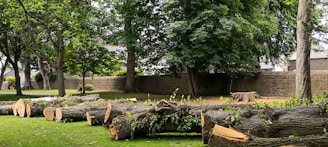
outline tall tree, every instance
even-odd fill
[[[173,70],[179,69],[188,72],[189,76],[190,90],[193,96],[199,95],[197,85],[197,73],[202,72],[207,72],[211,70],[215,72],[224,72],[232,75],[236,75],[240,73],[253,73],[258,71],[258,58],[269,53],[265,41],[278,31],[277,26],[277,19],[267,11],[268,2],[266,0],[254,1],[209,1],[197,0],[193,1],[183,0],[169,0],[165,2],[166,8],[165,10],[168,15],[170,24],[167,28],[167,33],[168,37],[171,42],[165,57]]]
[[[297,46],[296,67],[296,94],[295,94],[297,98],[305,99],[307,102],[311,102],[312,96],[311,86],[310,65],[310,59],[311,43],[310,39],[312,31],[312,28],[310,23],[311,21],[311,0],[299,0],[298,12],[297,17]]]

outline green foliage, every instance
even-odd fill
[[[7,76],[5,79],[6,82],[7,80],[8,84],[8,89],[15,89],[15,85],[16,87],[15,82],[16,82],[15,77],[11,76]]]
[[[55,72],[50,72],[49,74],[48,72],[49,81],[51,82],[55,82],[57,79],[57,73]],[[40,72],[36,74],[34,78],[36,82],[42,82],[43,80],[43,78]]]
[[[94,86],[91,84],[85,84],[85,91],[93,91],[94,90]],[[82,91],[82,85],[79,85],[78,87],[78,91]]]
[[[116,71],[111,75],[116,76],[125,76],[127,74],[127,70],[125,69],[120,70]],[[135,72],[135,74],[139,76],[143,76],[145,74],[140,70],[136,69]]]
[[[231,114],[228,115],[230,116],[227,116],[225,120],[229,122],[230,122],[230,124],[234,126],[237,125],[241,125],[243,123],[241,115],[241,108],[237,107],[227,107],[223,110],[228,111],[233,111],[233,113]]]

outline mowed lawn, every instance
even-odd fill
[[[55,146],[66,147],[84,146],[117,147],[194,147],[200,147],[204,146],[202,143],[201,136],[197,135],[190,136],[185,134],[165,135],[166,136],[161,135],[153,137],[145,137],[137,138],[132,140],[114,141],[110,139],[110,135],[108,129],[102,126],[88,126],[86,121],[82,122],[66,123],[60,123],[53,121],[46,121],[43,117],[33,118],[18,118],[20,117],[2,115],[0,118],[0,146],[8,147],[15,146],[28,146],[26,147],[46,146],[57,147]],[[163,99],[163,98],[168,99],[170,95],[156,95],[144,93],[134,93],[128,94],[117,91],[92,91],[87,94],[95,93],[99,93],[101,98],[109,99],[136,98],[139,100],[146,100],[150,99],[153,101]],[[5,94],[0,91],[0,101],[16,100],[20,98],[28,98],[37,97],[32,94],[57,94],[57,90],[23,90],[24,96],[15,96],[12,91],[5,91]],[[75,95],[81,95],[77,90],[66,90],[66,92]]]
[[[25,146],[30,147],[43,146],[60,147],[73,146],[71,147],[80,146],[121,147],[191,147],[199,147],[203,146],[200,136],[163,136],[147,137],[137,138],[132,140],[114,141],[110,139],[110,135],[108,130],[104,127],[100,126],[88,126],[86,122],[62,123],[51,121],[47,121],[43,118],[21,118],[13,116],[0,116],[0,146]]]

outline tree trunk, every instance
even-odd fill
[[[22,93],[21,86],[20,82],[19,69],[17,61],[15,61],[13,66],[15,74],[15,84],[16,88],[15,86],[16,90],[16,95],[19,96],[24,95]]]
[[[126,88],[125,92],[129,93],[134,92],[135,88],[134,88],[135,72],[135,55],[134,51],[128,51],[127,63],[127,67],[126,84]]]
[[[327,146],[328,142],[328,138],[327,135],[313,135],[301,136],[292,137],[270,138],[262,138],[251,136],[249,137],[246,135],[233,129],[228,128],[227,127],[223,133],[223,131],[219,132],[220,131],[218,126],[216,125],[213,129],[211,136],[208,143],[210,147],[218,147],[222,146],[227,147],[271,147],[296,146],[319,147],[323,147]],[[241,139],[243,138],[237,138],[241,135],[240,134],[247,137],[252,139],[242,140]],[[231,130],[232,131],[227,131],[227,130]],[[235,138],[232,137],[237,137]]]
[[[88,124],[89,125],[91,126],[102,125],[104,124],[104,120],[106,113],[107,110],[101,110],[97,111],[92,111],[86,112],[86,116]]]
[[[67,107],[57,108],[55,114],[56,114],[55,117],[57,122],[70,122],[83,121],[87,121],[86,112],[94,111],[98,111],[105,110],[107,109],[107,105],[103,104],[99,104],[101,105],[87,106],[73,106]]]
[[[189,84],[191,95],[192,97],[196,97],[199,96],[198,86],[197,81],[197,70],[193,68],[188,68],[188,70]]]
[[[43,58],[39,56],[37,56],[39,70],[43,80],[42,83],[43,81],[43,88],[44,90],[48,90],[51,89],[50,84],[49,78],[48,73],[49,75],[48,69],[46,69],[48,65],[45,65],[43,62],[46,60],[43,60]]]
[[[22,87],[26,90],[31,89],[33,89],[31,81],[31,66],[30,68],[31,64],[31,60],[29,56],[27,57],[25,57],[25,63],[24,74],[25,78],[24,87]]]
[[[56,33],[58,43],[57,46],[56,52],[57,60],[56,64],[57,72],[58,90],[58,95],[60,96],[64,96],[65,94],[64,76],[64,68],[63,70],[64,62],[64,52],[65,54],[64,43],[63,32],[61,30],[57,30]]]
[[[0,77],[0,90],[1,90],[4,79],[4,73],[8,65],[8,59],[6,59],[5,62],[2,67]]]
[[[311,19],[311,10],[310,5],[311,1],[309,0],[300,0],[299,2],[297,20],[297,48],[296,69],[296,94],[295,94],[297,98],[306,99],[308,103],[311,102],[312,96],[311,87],[310,66],[310,61],[311,41],[310,43],[311,29],[310,23]]]
[[[85,72],[83,72],[82,77],[82,94],[85,94]]]
[[[133,32],[132,24],[133,14],[130,14],[132,10],[127,10],[125,13],[126,13],[125,19],[124,22],[124,30],[126,35],[125,36],[125,42],[127,49],[127,54],[128,52],[127,59],[127,68],[126,83],[126,87],[125,92],[130,93],[135,91],[134,83],[135,77],[135,46],[134,44],[135,40]],[[129,3],[129,2],[126,2],[125,5],[131,5]],[[129,6],[131,8],[129,9],[134,9],[136,8],[132,8]]]

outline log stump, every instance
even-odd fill
[[[55,117],[56,108],[50,107],[48,107],[43,110],[43,114],[46,120],[48,121],[52,121],[56,118]]]

